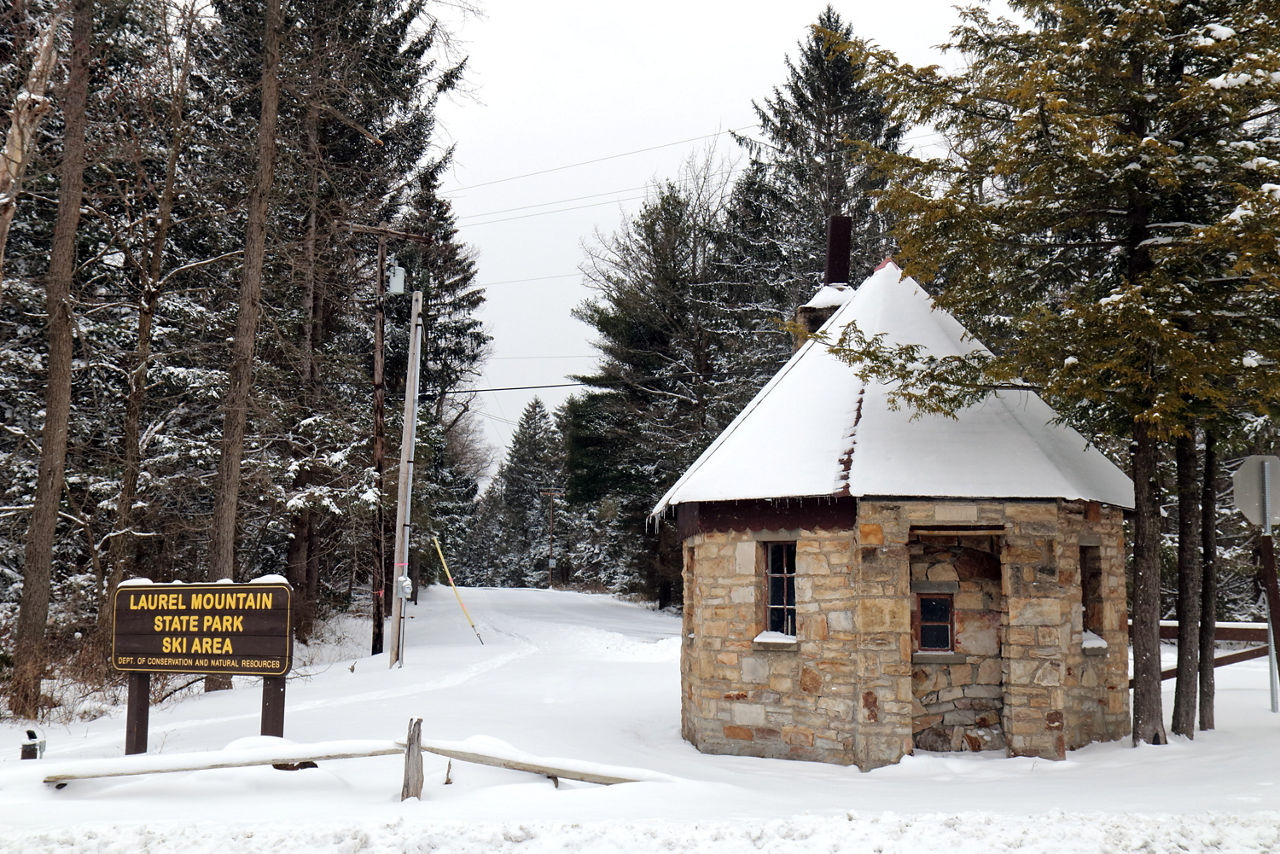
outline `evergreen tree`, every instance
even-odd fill
[[[796,58],[786,58],[786,81],[755,107],[763,140],[739,139],[752,158],[736,189],[727,237],[732,249],[727,259],[738,269],[738,281],[770,285],[774,308],[786,321],[819,287],[825,262],[827,220],[834,215],[848,216],[853,220],[850,278],[861,282],[892,250],[887,218],[874,201],[874,194],[884,187],[884,176],[875,174],[867,156],[850,142],[859,141],[887,152],[897,152],[902,138],[902,125],[890,117],[885,98],[867,78],[866,67],[831,50],[832,39],[848,44],[854,40],[852,29],[830,5],[820,15],[808,37],[798,43]]]
[[[578,308],[576,315],[596,330],[602,358],[599,372],[580,378],[598,389],[568,407],[565,431],[568,438],[568,476],[574,503],[615,498],[623,526],[632,533],[637,547],[626,564],[643,578],[649,595],[678,586],[680,556],[678,549],[655,556],[657,536],[646,523],[648,511],[661,494],[734,415],[757,384],[736,370],[744,350],[742,333],[753,325],[738,318],[730,286],[719,277],[715,251],[725,187],[702,181],[711,170],[702,169],[683,183],[666,182],[624,228],[595,251],[586,272],[598,295]]]
[[[502,494],[504,517],[503,541],[514,556],[506,581],[520,586],[540,587],[549,585],[550,519],[550,503],[557,498],[547,493],[561,488],[562,458],[559,435],[549,413],[536,396],[526,407],[519,421],[506,457]]]

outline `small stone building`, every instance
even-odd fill
[[[865,382],[817,341],[804,345],[655,506],[655,515],[674,509],[684,546],[684,623],[682,655],[682,731],[703,752],[824,761],[872,769],[915,751],[993,751],[1057,759],[1090,741],[1119,739],[1130,731],[1122,510],[1134,506],[1131,481],[1030,391],[1001,390],[950,418],[892,409],[885,385]],[[858,287],[826,286],[808,312],[830,315],[822,328],[833,336],[851,322],[868,335],[885,334],[887,343],[920,344],[936,355],[960,354],[981,347],[911,279],[889,261]]]

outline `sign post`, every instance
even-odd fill
[[[1280,668],[1278,668],[1275,642],[1277,621],[1280,617],[1280,586],[1277,582],[1272,534],[1272,525],[1280,520],[1280,457],[1265,455],[1254,455],[1247,458],[1232,476],[1236,506],[1250,523],[1262,526],[1262,536],[1259,541],[1262,581],[1268,605],[1268,645],[1270,705],[1272,713],[1280,712]]]
[[[114,595],[112,665],[118,670],[129,673],[126,754],[147,752],[150,673],[158,672],[264,676],[261,734],[283,736],[285,676],[292,666],[291,591],[289,584],[259,581],[246,584],[162,584],[133,580],[120,583]]]

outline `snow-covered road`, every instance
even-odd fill
[[[401,762],[396,756],[326,762],[319,769],[285,774],[267,767],[191,772],[75,783],[60,792],[43,785],[39,766],[76,758],[119,756],[123,742],[122,715],[45,731],[49,744],[45,762],[19,762],[17,724],[0,723],[0,851],[288,850],[504,852],[581,851],[1004,851],[1280,851],[1280,716],[1269,714],[1264,661],[1219,670],[1218,731],[1161,747],[1093,745],[1058,762],[979,755],[919,755],[871,773],[827,765],[701,755],[679,738],[678,619],[606,597],[547,591],[474,589],[462,592],[485,643],[479,644],[447,588],[436,587],[410,608],[404,668],[388,670],[386,657],[354,657],[367,643],[367,626],[350,622],[351,640],[308,652],[317,660],[296,670],[288,685],[286,737],[293,742],[402,738],[410,717],[423,717],[423,738],[514,748],[541,756],[644,769],[679,779],[607,787],[550,780],[501,769],[456,763],[445,786],[446,759],[427,757],[423,801],[398,802]],[[238,680],[235,691],[199,696],[151,712],[151,753],[217,750],[257,732],[260,695],[252,679]]]

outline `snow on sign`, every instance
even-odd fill
[[[112,662],[117,671],[211,673],[238,675],[281,676],[291,668],[291,589],[286,583],[257,583],[241,584],[121,584],[115,593]]]

